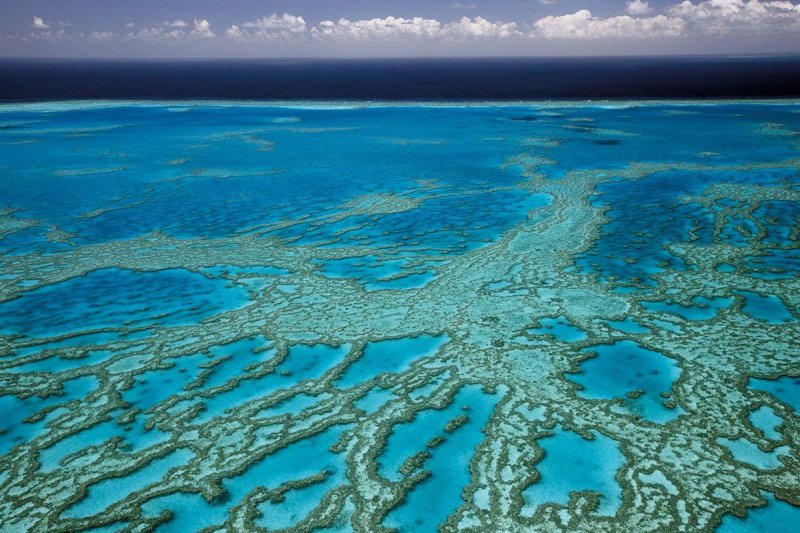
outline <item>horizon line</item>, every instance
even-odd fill
[[[454,60],[531,59],[637,59],[641,58],[662,59],[687,58],[796,58],[800,59],[800,52],[772,52],[768,53],[686,53],[664,54],[598,54],[594,55],[576,54],[518,55],[453,55],[411,56],[400,55],[396,56],[284,56],[242,57],[161,57],[133,56],[129,57],[117,56],[74,57],[66,56],[58,57],[32,56],[0,56],[0,61],[163,61],[225,61],[240,62],[269,60],[274,61],[296,61],[300,60],[315,61],[360,61],[383,60]]]

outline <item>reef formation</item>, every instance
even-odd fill
[[[791,102],[462,105],[361,105],[81,102],[0,106],[0,531],[382,531],[731,531],[761,524],[783,525],[800,515],[800,107]]]

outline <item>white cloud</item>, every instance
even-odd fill
[[[409,19],[391,16],[383,19],[358,20],[340,19],[336,21],[323,21],[311,30],[316,37],[364,40],[391,40],[405,38],[429,39],[446,38],[505,38],[522,35],[515,23],[492,22],[480,17],[471,18],[463,16],[460,20],[445,24],[435,19],[427,19],[420,17]]]
[[[660,15],[643,18],[636,18],[626,15],[607,18],[594,17],[589,10],[581,10],[575,13],[561,16],[548,16],[536,21],[531,36],[549,39],[639,39],[661,37],[675,37],[683,34],[686,26],[683,18]]]
[[[274,14],[251,21],[245,22],[240,25],[232,25],[226,31],[226,35],[230,38],[245,38],[249,37],[262,38],[266,38],[289,37],[307,32],[307,25],[303,17],[285,13],[282,15]]]
[[[654,40],[696,35],[732,35],[742,36],[775,33],[778,39],[789,39],[787,32],[800,34],[800,0],[680,0],[656,13],[647,0],[625,0],[624,13],[614,16],[600,17],[585,9],[573,13],[543,17],[536,21],[496,22],[479,16],[462,18],[449,22],[421,17],[406,18],[393,16],[363,20],[325,20],[311,28],[303,17],[287,13],[270,15],[229,26],[223,34],[229,39],[258,39],[295,38],[312,35],[319,40],[329,39],[363,41],[386,42],[405,40],[503,40],[527,37],[540,40],[647,39]],[[211,40],[217,37],[208,20],[202,19],[163,21],[147,27],[136,26],[128,19],[122,19],[127,30],[122,34],[102,30],[70,31],[68,23],[50,21],[38,16],[33,16],[29,38],[56,40],[64,39],[102,42],[116,40],[139,40],[179,42],[193,40]],[[454,8],[471,10],[476,4],[462,0],[449,5]],[[558,0],[538,0],[543,4],[556,4]]]
[[[179,18],[173,21],[165,21],[154,26],[142,28],[135,33],[131,32],[122,37],[126,40],[144,40],[148,41],[155,40],[176,40],[180,39],[186,35],[184,28],[188,27],[187,23]],[[134,24],[130,22],[125,26],[128,28],[133,28]]]
[[[45,30],[50,28],[50,25],[44,22],[44,21],[41,17],[35,16],[33,17],[32,26],[33,28],[41,30]]]
[[[640,16],[645,15],[652,11],[652,9],[646,1],[640,0],[628,0],[626,7],[626,14],[633,16]]]
[[[472,19],[463,16],[459,21],[447,24],[443,28],[443,35],[458,37],[477,38],[497,38],[502,39],[522,35],[518,28],[516,23],[491,22],[481,17],[476,17]]]
[[[71,40],[73,37],[65,32],[63,29],[58,29],[60,30],[54,31],[48,30],[32,32],[27,37],[34,40],[45,41],[56,41]]]
[[[709,0],[696,3],[687,0],[668,9],[668,13],[672,16],[683,18],[700,32],[715,34],[724,34],[736,31],[750,31],[765,32],[777,29],[790,30],[800,30],[800,5],[786,0],[767,1],[755,0]]]
[[[382,19],[378,18],[352,21],[343,17],[336,22],[325,20],[311,30],[314,35],[320,37],[347,38],[362,40],[377,39],[396,39],[402,37],[430,38],[438,36],[441,30],[441,24],[438,20],[419,17],[408,19],[390,16]]]
[[[184,38],[189,37],[200,39],[211,39],[217,37],[211,29],[209,21],[202,19],[194,19],[190,31],[189,24],[179,19],[172,22],[164,22],[158,25],[142,29],[135,33],[128,33],[122,37],[126,40],[165,40],[178,41]]]
[[[244,23],[243,26],[247,28],[255,28],[264,31],[288,31],[292,33],[303,33],[306,29],[306,23],[303,18],[285,13],[280,16],[274,14],[269,17],[264,17],[251,22]]]
[[[100,41],[102,42],[109,41],[117,37],[115,33],[107,31],[94,31],[88,34],[81,34],[82,38],[94,41]]]
[[[237,39],[243,38],[249,35],[237,25],[233,24],[227,29],[225,34],[228,38]]]
[[[203,19],[194,19],[193,24],[193,29],[190,33],[190,35],[203,39],[209,39],[217,37],[211,30],[210,24],[207,20]]]
[[[135,40],[139,39],[144,40],[176,40],[185,36],[186,32],[181,29],[168,30],[162,25],[144,28],[135,33],[128,33],[125,37],[126,40]]]

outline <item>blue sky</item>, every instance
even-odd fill
[[[364,57],[386,56],[599,55],[758,53],[800,53],[800,0],[317,0],[1,0],[0,11],[0,55],[34,57]]]

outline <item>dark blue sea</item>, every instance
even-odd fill
[[[407,99],[454,100],[599,99],[773,98],[800,96],[800,56],[716,56],[712,57],[515,58],[318,60],[308,59],[264,60],[0,60],[0,99],[13,100],[113,98],[334,99],[355,99],[400,100]]]

